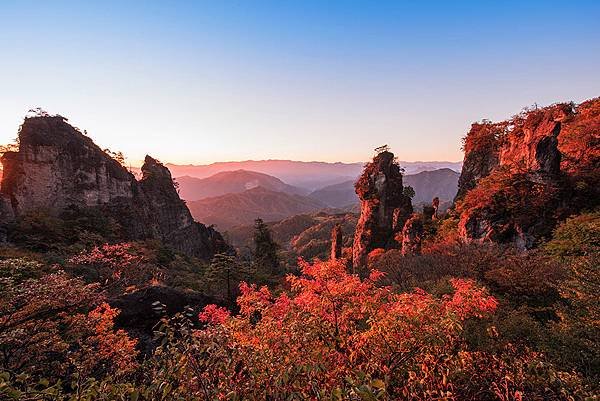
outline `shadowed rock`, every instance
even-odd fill
[[[124,239],[158,239],[175,249],[193,256],[208,258],[227,246],[218,232],[194,221],[186,205],[178,196],[168,169],[148,155],[142,168],[143,178],[139,181],[117,161],[101,149],[88,137],[72,126],[62,116],[40,116],[26,118],[19,132],[19,151],[5,153],[2,159],[4,171],[1,187],[2,199],[0,211],[4,220],[9,220],[35,210],[44,210],[56,215],[69,208],[96,208],[119,223]]]
[[[342,257],[343,239],[343,235],[341,225],[337,222],[332,230],[331,238],[331,251],[330,260],[336,260]]]

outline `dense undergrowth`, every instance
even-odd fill
[[[533,251],[522,252],[492,244],[466,244],[459,242],[453,218],[429,222],[423,256],[402,256],[398,250],[383,252],[371,260],[372,274],[364,278],[349,274],[345,262],[298,262],[298,272],[282,277],[272,259],[261,259],[269,269],[223,254],[210,264],[174,253],[155,242],[120,242],[110,222],[90,224],[96,216],[66,217],[68,224],[43,215],[29,216],[10,229],[14,246],[0,249],[0,399],[34,400],[296,400],[311,399],[338,400],[525,400],[557,400],[598,399],[600,376],[600,307],[597,294],[600,287],[600,212],[571,217],[555,229],[550,239]],[[177,288],[182,294],[207,293],[221,306],[197,304],[173,313],[157,301],[150,313],[156,323],[150,339],[120,323],[113,301],[150,288]]]

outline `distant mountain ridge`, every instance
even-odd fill
[[[185,176],[177,179],[181,197],[187,200],[187,204],[194,218],[199,222],[216,225],[219,229],[224,230],[239,226],[250,224],[258,217],[266,221],[277,221],[299,214],[334,208],[339,212],[343,210],[350,211],[352,206],[359,202],[354,189],[354,180],[348,180],[316,190],[306,196],[302,189],[286,184],[281,180],[266,174],[242,170],[218,173],[213,176],[203,179]],[[452,200],[456,193],[459,173],[446,168],[404,176],[405,185],[411,185],[415,190],[416,194],[413,200],[414,204],[430,203],[433,197],[438,196],[442,202]]]
[[[304,196],[273,191],[260,187],[256,187],[243,192],[235,193],[188,202],[187,205],[195,220],[208,225],[216,225],[221,231],[237,226],[252,224],[255,219],[260,218],[266,221],[278,221],[294,215],[312,212],[328,207],[318,200]]]
[[[322,202],[332,207],[343,207],[349,205],[358,203],[358,196],[356,195],[354,185],[356,180],[350,180],[327,186],[316,190],[310,193],[309,196]]]
[[[442,201],[452,201],[458,190],[458,180],[461,174],[449,168],[444,168],[431,171],[425,171],[414,174],[404,176],[404,185],[412,186],[415,191],[415,196],[412,201],[416,205],[422,203],[430,203],[434,197],[438,197]]]
[[[229,171],[221,172],[207,178],[201,179],[188,176],[184,176],[176,178],[179,188],[179,193],[182,198],[188,201],[194,201],[210,197],[214,197],[232,193],[239,193],[254,188],[258,187],[277,192],[283,192],[296,195],[307,195],[308,191],[304,189],[289,185],[277,178],[263,173],[245,170]]]
[[[365,163],[361,162],[353,163],[346,163],[338,162],[334,163],[313,161],[309,162],[286,160],[250,160],[246,161],[219,162],[206,165],[179,165],[170,163],[166,164],[174,177],[188,176],[203,179],[225,171],[246,170],[270,175],[276,177],[290,185],[306,188],[312,191],[325,186],[356,179],[361,173]],[[448,168],[460,173],[462,162],[435,161],[418,161],[414,162],[400,161],[400,165],[404,168],[406,174],[414,174],[424,171]]]
[[[458,179],[460,174],[455,171],[448,168],[444,168],[431,171],[423,171],[416,174],[408,174],[404,175],[404,185],[411,186],[415,191],[414,204],[429,203],[435,196],[439,197],[443,201],[449,201],[453,199],[458,189]],[[345,207],[358,202],[358,198],[355,192],[354,187],[355,180],[350,180],[340,183],[324,187],[312,192],[309,196],[322,202],[332,207]]]

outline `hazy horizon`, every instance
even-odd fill
[[[343,164],[360,164],[368,162],[370,160],[348,161],[350,162],[338,161],[308,160],[277,159],[248,159],[246,160],[223,160],[207,163],[173,163],[169,161],[160,161],[164,164],[168,164],[182,166],[208,166],[216,164],[256,162],[288,162],[311,163]],[[413,163],[462,163],[462,157],[461,160],[399,160],[400,162]],[[393,152],[393,148],[389,150]]]
[[[0,51],[4,58],[0,66],[0,144],[12,141],[27,110],[37,107],[66,117],[102,147],[123,152],[132,165],[139,165],[146,154],[168,163],[206,165],[214,162],[272,159],[335,162],[361,162],[371,159],[373,148],[387,143],[400,160],[462,161],[461,140],[472,122],[484,119],[503,120],[519,112],[523,107],[566,101],[580,102],[600,95],[600,29],[600,2],[579,1],[568,4],[542,1],[483,4],[477,1],[406,4],[395,2],[203,2],[145,3],[108,1],[98,5],[67,1],[42,3],[9,0],[0,4]]]

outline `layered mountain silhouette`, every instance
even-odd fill
[[[255,219],[260,218],[266,221],[278,221],[293,215],[317,211],[328,206],[315,199],[305,196],[273,191],[262,187],[257,187],[241,192],[231,193],[220,196],[207,198],[187,203],[192,215],[197,221],[216,226],[221,230],[225,230],[235,226],[251,224]]]
[[[336,212],[343,210],[350,211],[359,202],[355,192],[353,179],[326,186],[310,193],[305,189],[287,184],[279,178],[253,171],[236,170],[218,173],[203,179],[188,176],[176,177],[180,196],[186,200],[193,216],[199,222],[216,225],[220,230],[226,230],[236,226],[251,224],[257,217],[267,221],[277,221],[302,213],[312,212],[334,207]],[[435,195],[443,201],[450,200],[456,195],[459,173],[446,168],[432,171],[426,171],[411,175],[405,175],[405,184],[414,187],[416,194],[413,201],[417,204],[430,202]]]
[[[358,198],[355,192],[354,183],[355,185],[355,180],[348,180],[337,184],[329,185],[311,192],[309,196],[322,202],[332,207],[344,207],[358,203]]]
[[[429,203],[434,197],[438,197],[443,201],[449,201],[453,199],[457,192],[458,188],[458,179],[460,174],[453,170],[448,168],[445,168],[436,170],[420,172],[416,174],[408,174],[404,176],[404,184],[413,187],[416,196],[412,199],[414,204]],[[312,192],[309,196],[322,202],[331,207],[347,207],[358,202],[358,198],[355,192],[354,186],[355,180],[350,180],[340,183],[324,187]]]
[[[364,166],[364,162],[350,163],[309,162],[286,160],[265,160],[251,161],[225,162],[220,162],[207,165],[184,165],[166,164],[174,177],[188,176],[198,178],[207,178],[221,172],[243,170],[266,174],[279,178],[287,184],[308,189],[312,191],[325,186],[339,183],[350,180],[355,180],[361,173]],[[462,162],[432,161],[418,161],[414,162],[400,161],[400,165],[404,168],[406,174],[414,174],[424,171],[428,171],[445,168],[451,169],[457,172],[461,170]]]
[[[309,194],[307,190],[287,184],[275,177],[262,173],[244,170],[231,171],[221,172],[207,178],[201,179],[188,176],[184,176],[176,178],[179,188],[179,193],[182,198],[191,201],[233,193],[239,193],[254,188],[261,187],[267,190],[278,192],[284,192],[290,194],[304,195]]]
[[[453,170],[448,168],[445,168],[432,171],[425,171],[415,174],[405,175],[404,180],[404,184],[412,187],[415,191],[415,196],[412,202],[417,205],[423,203],[430,203],[434,197],[438,197],[442,201],[452,201],[458,190],[458,181],[460,174]]]

